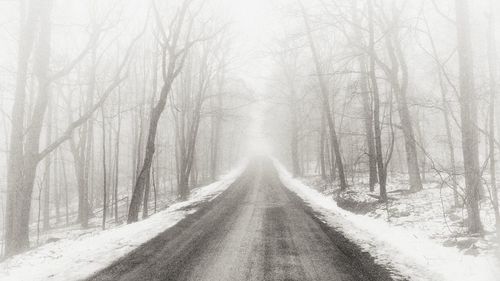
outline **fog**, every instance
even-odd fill
[[[381,210],[387,206],[387,222],[391,222],[389,211],[403,201],[422,209],[426,199],[437,202],[433,214],[422,214],[421,221],[433,220],[439,242],[466,237],[479,243],[487,241],[488,246],[479,249],[479,256],[495,255],[500,225],[497,190],[498,152],[500,145],[499,74],[500,2],[492,0],[310,0],[184,0],[180,1],[92,0],[21,0],[0,2],[0,204],[1,256],[7,258],[44,245],[53,237],[64,238],[63,231],[113,228],[143,220],[176,202],[186,201],[201,187],[214,182],[243,162],[258,157],[282,163],[292,175],[335,199],[338,204],[364,205],[344,195],[366,196]],[[455,225],[448,226],[452,212],[458,217]],[[414,222],[416,229],[428,229],[427,225]],[[371,215],[369,210],[347,210]]]

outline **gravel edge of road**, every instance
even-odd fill
[[[197,208],[196,212],[189,214],[184,218],[164,231],[160,233],[155,237],[136,248],[124,256],[114,261],[110,265],[103,269],[95,272],[87,278],[79,280],[84,281],[102,280],[97,277],[112,273],[120,270],[120,266],[123,262],[146,248],[151,244],[156,244],[158,240],[162,240],[162,238],[168,231],[172,237],[176,233],[182,233],[182,231],[190,225],[194,223],[220,201],[229,193],[232,186],[239,183],[242,179],[242,177],[245,173],[243,172],[238,179],[237,179],[224,191],[214,197],[198,203],[195,205],[182,208],[186,210]]]
[[[374,257],[351,240],[342,233],[326,223],[323,219],[323,215],[318,212],[314,211],[312,207],[297,195],[297,194],[290,190],[282,183],[283,187],[290,198],[302,206],[305,212],[315,221],[319,224],[321,228],[339,249],[355,263],[356,263],[356,267],[363,271],[365,276],[370,276],[373,281],[409,281],[409,279],[403,277],[393,268],[387,268],[377,263]]]

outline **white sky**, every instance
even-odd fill
[[[279,21],[280,13],[275,7],[277,1],[287,1],[285,0],[211,0],[223,21],[228,21],[232,22],[230,29],[235,34],[233,44],[235,53],[238,77],[243,80],[248,88],[252,89],[257,97],[262,97],[266,91],[266,78],[271,70],[271,62],[267,54],[269,48],[273,43],[274,38],[280,27]],[[54,57],[57,57],[58,49],[64,53],[68,51],[76,51],[86,43],[87,34],[80,35],[72,30],[81,32],[88,21],[89,12],[87,6],[88,1],[74,0],[54,0],[55,5],[53,11],[52,20],[54,24],[54,34],[53,39]],[[19,9],[17,1],[0,1],[0,60],[0,98],[11,100],[14,74],[16,65],[15,57],[17,52],[17,39],[19,27],[18,19]],[[143,0],[130,0],[123,1],[124,17],[127,21],[127,25],[136,26],[139,30],[150,2]],[[253,149],[263,146],[263,139],[260,133],[260,122],[256,122],[249,130],[250,143]],[[108,5],[115,0],[95,1],[105,11]],[[254,120],[262,120],[258,116],[263,109],[253,108]],[[10,105],[4,102],[1,106],[4,111],[10,112]],[[136,33],[131,29],[126,36],[132,36]],[[69,33],[67,36],[74,36],[79,42],[68,38],[65,33]],[[260,107],[263,103],[259,103],[253,107]],[[66,42],[59,42],[62,38]]]
[[[265,96],[267,92],[267,78],[272,70],[272,62],[267,54],[270,46],[274,44],[274,39],[279,32],[281,25],[279,20],[281,16],[276,9],[276,1],[268,0],[223,0],[227,6],[227,11],[230,15],[231,19],[234,23],[234,29],[237,33],[237,55],[243,59],[242,75],[240,76],[255,93],[259,100],[257,103],[253,104],[251,111],[252,124],[248,130],[247,144],[245,145],[248,154],[270,153],[270,147],[263,132],[262,127],[265,118],[263,115],[269,105],[266,102]]]

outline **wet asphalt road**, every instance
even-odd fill
[[[387,270],[375,264],[369,255],[362,252],[339,233],[322,223],[300,199],[285,188],[280,181],[277,173],[270,161],[261,159],[253,162],[236,182],[217,198],[207,203],[198,211],[173,227],[89,279],[94,280],[205,280],[215,281],[262,280],[302,280],[391,280]]]

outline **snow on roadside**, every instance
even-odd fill
[[[477,257],[465,255],[454,248],[447,248],[438,243],[434,242],[420,233],[413,233],[402,227],[391,225],[384,221],[352,213],[340,208],[333,199],[305,185],[298,180],[292,178],[291,174],[275,159],[275,165],[279,172],[280,178],[284,185],[299,196],[317,212],[321,214],[324,221],[329,225],[340,231],[363,249],[367,251],[376,259],[378,263],[387,265],[395,269],[406,280],[427,281],[431,280],[440,281],[493,281],[498,280],[500,273],[500,263],[492,256],[481,256]]]
[[[168,208],[151,216],[147,219],[131,224],[122,226],[80,237],[65,239],[50,243],[8,259],[0,264],[0,281],[22,281],[55,280],[67,281],[83,279],[95,272],[108,266],[115,260],[123,256],[177,223],[188,215],[195,212],[198,208],[185,208],[191,206],[195,206],[201,202],[212,200],[229,187],[242,173],[246,165],[242,163],[239,167],[230,172],[219,181],[197,189],[193,192],[189,200],[172,205]]]

